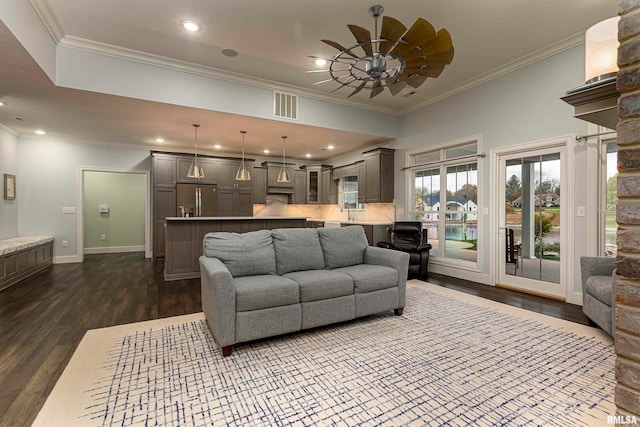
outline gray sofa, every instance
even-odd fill
[[[202,305],[210,330],[225,356],[230,355],[235,344],[348,320],[389,310],[401,316],[405,301],[409,254],[397,251],[369,246],[363,229],[360,225],[338,228],[302,228],[263,230],[245,233],[208,233],[204,239],[204,255],[200,257]]]
[[[583,311],[585,315],[610,335],[613,336],[615,331],[615,291],[614,286],[615,264],[616,259],[613,257],[590,257],[584,256],[580,258],[583,299]]]

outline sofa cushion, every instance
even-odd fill
[[[317,228],[292,228],[290,229],[278,229],[272,230],[273,243],[275,251],[277,274],[282,275],[290,272],[306,270],[315,270],[324,268],[324,258],[318,235]]]
[[[241,312],[295,304],[299,303],[299,288],[297,283],[287,278],[274,275],[258,275],[254,276],[245,276],[232,279],[236,295],[236,311]]]
[[[204,252],[207,257],[214,257],[220,259],[225,265],[233,277],[238,277],[255,275],[276,274],[276,267],[275,254],[270,230],[261,230],[242,234],[225,232],[207,233],[204,238]]]
[[[312,270],[288,273],[283,276],[298,283],[300,288],[300,302],[308,302],[351,295],[354,289],[353,280],[350,276],[331,270]]]
[[[324,256],[325,268],[331,269],[350,266],[364,263],[364,254],[365,250],[368,246],[368,242],[362,226],[348,226],[339,228],[319,228],[318,232]]]
[[[588,277],[585,284],[586,288],[585,291],[595,298],[608,306],[612,306],[614,295],[613,288],[614,284],[612,276],[608,275],[609,276],[592,276]]]
[[[354,283],[354,293],[365,293],[398,286],[398,272],[394,269],[389,267],[377,265],[363,265],[365,264],[334,269],[333,271],[345,274],[351,277]]]

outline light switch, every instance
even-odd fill
[[[99,205],[99,213],[108,213],[109,211],[109,206],[107,205]]]
[[[577,210],[576,215],[579,217],[585,217],[586,215],[586,207],[584,206],[577,206]]]

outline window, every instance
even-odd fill
[[[617,225],[616,221],[617,185],[617,179],[618,175],[617,166],[617,148],[616,139],[611,140],[605,140],[601,145],[601,188],[602,188],[600,200],[600,240],[601,254],[607,256],[616,256],[617,251],[616,238]]]
[[[358,202],[358,176],[348,176],[340,179],[339,188],[339,204],[341,209],[364,210],[365,208],[364,204]]]
[[[461,159],[460,157],[477,154],[477,143],[473,142],[428,152],[413,155],[411,160],[413,164],[431,163],[422,168],[414,168],[411,192],[413,196],[410,219],[422,221],[424,228],[428,230],[428,239],[432,246],[431,256],[453,259],[477,263],[478,216],[477,163],[474,157]]]

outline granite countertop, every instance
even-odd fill
[[[40,245],[46,243],[50,242],[54,240],[54,236],[25,236],[21,237],[18,237],[0,240],[0,256],[8,254]]]
[[[300,217],[278,216],[268,216],[262,217],[248,216],[244,217],[240,216],[234,217],[167,217],[166,220],[169,221],[191,221],[195,220],[197,221],[216,220],[214,221],[223,220],[306,220],[310,217]]]

